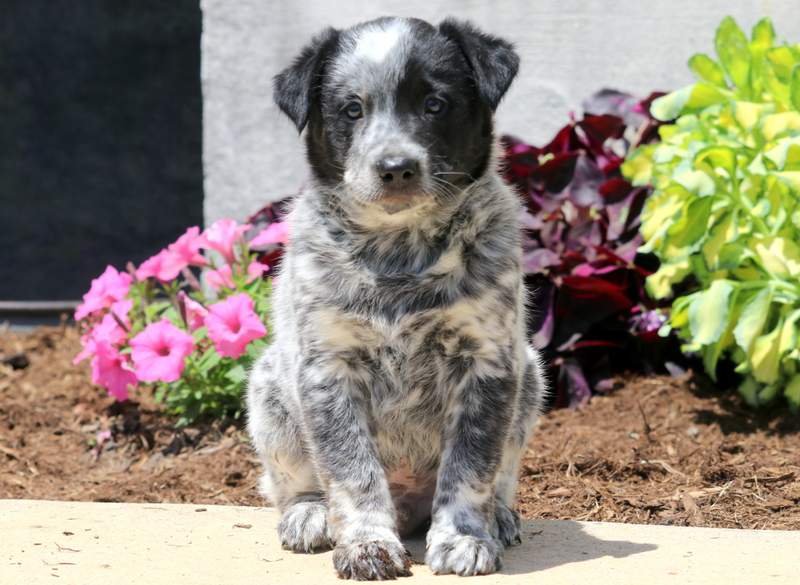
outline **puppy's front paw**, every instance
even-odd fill
[[[278,527],[279,537],[283,548],[297,552],[310,552],[330,549],[332,545],[327,528],[327,507],[321,502],[299,502],[290,506],[285,510]]]
[[[520,527],[520,521],[518,513],[501,502],[497,502],[495,512],[495,518],[497,534],[497,538],[502,542],[504,546],[512,546],[521,544]]]
[[[432,571],[437,574],[455,573],[461,576],[468,576],[493,573],[501,568],[502,564],[501,549],[496,541],[488,534],[481,536],[453,533],[435,533],[429,535],[426,556],[426,563]]]
[[[411,576],[411,555],[399,541],[374,540],[372,541],[344,543],[336,546],[333,555],[334,566],[340,578],[346,578],[358,580],[383,580],[394,579],[401,576]]]

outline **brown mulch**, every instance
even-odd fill
[[[752,413],[734,397],[697,387],[692,378],[626,377],[610,396],[595,397],[588,406],[576,411],[560,410],[543,417],[522,466],[518,506],[525,517],[741,528],[800,529],[800,418],[772,413]],[[70,364],[79,347],[77,331],[71,327],[41,329],[31,334],[18,334],[0,328],[0,498],[34,498],[74,500],[264,505],[255,490],[258,468],[244,432],[234,424],[217,423],[180,430],[145,396],[137,395],[138,403],[117,404],[89,384],[88,366]]]

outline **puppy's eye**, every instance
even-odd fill
[[[363,117],[363,110],[361,104],[358,102],[353,101],[345,106],[345,112],[348,117],[352,120],[356,120]]]
[[[442,114],[446,110],[447,104],[444,100],[434,96],[430,96],[425,99],[424,107],[426,113],[436,115]]]

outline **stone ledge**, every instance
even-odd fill
[[[269,583],[292,585],[342,583],[333,573],[330,554],[298,555],[280,549],[274,528],[279,517],[274,509],[199,505],[133,504],[0,500],[0,582],[4,585],[73,584],[77,585],[140,584],[212,585]],[[744,583],[777,585],[797,583],[800,532],[734,530],[559,521],[534,521],[523,524],[523,545],[507,550],[502,573],[473,579],[480,584],[534,583],[540,585],[599,583],[603,585],[632,585]],[[464,581],[454,576],[433,576],[423,564],[413,566],[414,576],[399,582],[444,584]],[[425,549],[421,539],[408,543],[416,560],[420,560]]]

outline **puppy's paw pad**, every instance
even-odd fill
[[[496,507],[495,516],[497,531],[497,537],[504,546],[512,546],[521,544],[520,525],[520,521],[518,513],[502,503],[498,502]]]
[[[300,502],[292,505],[285,510],[278,527],[279,538],[284,549],[291,550],[295,552],[310,552],[330,549],[332,545],[327,526],[327,507],[322,502]]]
[[[334,549],[333,558],[334,566],[340,578],[360,580],[386,580],[411,575],[410,567],[412,563],[410,554],[400,542],[377,540],[374,541],[360,542],[339,545]]]
[[[500,569],[502,565],[501,550],[496,541],[490,537],[482,538],[471,535],[456,534],[440,539],[434,539],[429,543],[426,555],[426,563],[434,574],[446,574],[453,573],[462,576],[469,576],[493,573]]]

